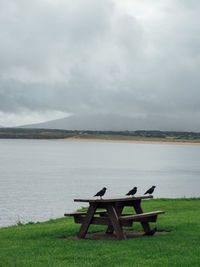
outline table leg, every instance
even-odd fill
[[[113,234],[114,230],[113,226],[111,225],[113,224],[109,225],[108,226],[106,232],[106,234]],[[120,207],[116,207],[116,211],[118,216],[120,216],[123,210],[123,206],[118,206]]]
[[[134,201],[133,206],[137,214],[139,214],[143,213],[143,210],[141,206],[141,200],[139,200],[135,202]],[[143,228],[145,233],[149,233],[147,232],[151,231],[151,228],[149,223],[147,222],[141,222],[141,224]]]
[[[91,204],[88,209],[86,216],[83,222],[77,235],[79,239],[80,238],[84,238],[87,233],[88,229],[92,219],[97,208],[97,206],[93,204]]]
[[[116,234],[118,239],[120,240],[125,239],[125,237],[121,226],[119,220],[118,215],[116,209],[112,206],[108,206],[107,209],[108,215],[111,222],[114,230]]]

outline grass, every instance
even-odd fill
[[[96,240],[71,240],[63,238],[64,237],[76,234],[80,226],[76,224],[75,225],[72,218],[63,218],[49,221],[42,223],[29,224],[9,227],[0,229],[0,266],[38,266],[67,266],[71,267],[76,266],[120,266],[152,267],[163,266],[175,266],[180,267],[189,266],[200,266],[200,198],[195,199],[156,199],[143,201],[143,205],[144,211],[161,210],[167,211],[165,215],[160,215],[157,224],[158,231],[170,231],[169,234],[151,237],[147,237],[120,241]],[[90,232],[106,229],[104,226],[90,226]],[[140,224],[136,223],[134,229],[141,229]]]

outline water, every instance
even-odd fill
[[[200,197],[200,166],[199,162],[200,154],[200,146],[196,145],[137,144],[135,143],[123,143],[64,141],[20,140],[6,140],[0,139],[0,226],[5,226],[15,224],[18,220],[24,223],[32,221],[43,221],[53,218],[62,217],[64,213],[73,211],[81,207],[81,203],[74,203],[73,198],[90,197],[105,185],[108,189],[106,195],[107,197],[116,196],[122,196],[126,193],[134,186],[138,186],[138,195],[143,194],[151,185],[157,185],[154,197]]]

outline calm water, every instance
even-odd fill
[[[36,221],[42,221],[63,216],[64,212],[69,212],[81,207],[81,203],[74,203],[72,198],[81,197],[90,197],[104,186],[109,187],[105,196],[122,196],[134,186],[138,186],[138,195],[143,194],[146,189],[153,185],[157,186],[154,197],[200,197],[200,146],[178,145],[145,144],[123,143],[91,142],[50,141],[32,140],[6,140],[0,139],[0,226],[3,226],[15,224],[19,220],[23,222]]]

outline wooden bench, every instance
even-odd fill
[[[156,222],[158,214],[159,216],[159,214],[163,214],[166,212],[162,211],[155,211],[153,212],[143,213],[139,214],[121,215],[119,218],[120,222],[126,221],[135,222],[133,221],[138,222]]]
[[[156,222],[158,214],[163,214],[166,212],[160,211],[155,211],[153,212],[144,213],[138,214],[125,214],[120,216],[119,218],[121,226],[132,226],[133,222]],[[111,225],[111,222],[106,211],[96,211],[95,214],[100,215],[100,217],[94,216],[91,221],[90,224],[101,225]],[[63,215],[66,216],[73,216],[74,218],[75,223],[83,224],[81,223],[83,223],[86,216],[87,212],[76,212],[72,213],[67,213]]]

